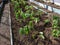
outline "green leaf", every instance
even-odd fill
[[[36,23],[41,19],[38,18],[34,18],[34,22]]]
[[[19,30],[19,34],[24,34],[24,32],[23,28],[20,28]]]
[[[45,39],[44,34],[43,36],[43,32],[38,32],[40,33],[40,37],[43,39]]]
[[[28,25],[30,29],[33,28],[33,22],[31,21],[30,20]]]
[[[51,22],[47,19],[43,21],[46,23],[48,23]]]
[[[52,31],[52,35],[55,37],[59,37],[60,33],[60,30],[54,29]]]

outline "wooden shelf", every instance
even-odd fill
[[[60,14],[55,13],[44,8],[39,6],[39,5],[34,4],[36,3],[30,2],[30,4],[35,6],[39,8],[37,9],[42,9],[44,11],[48,13],[51,13],[52,15],[56,15],[60,16]]]
[[[50,3],[39,1],[41,0],[35,0],[38,2],[45,4],[49,6],[53,6],[52,7],[60,9],[60,6],[57,5],[49,2]]]

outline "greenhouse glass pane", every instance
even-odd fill
[[[54,2],[60,3],[60,0],[54,0]]]

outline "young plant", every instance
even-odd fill
[[[33,21],[29,21],[28,27],[30,28],[28,29],[33,29]]]
[[[25,8],[27,10],[31,10],[32,8],[32,6],[26,5]]]
[[[60,17],[56,16],[53,16],[53,19],[58,19]]]
[[[24,29],[25,34],[28,35],[29,34],[29,30],[28,26],[25,26]]]
[[[19,34],[25,34],[25,33],[23,28],[20,28],[19,30]]]
[[[40,35],[39,35],[42,39],[46,39],[45,38],[43,34],[43,32],[39,32]]]
[[[60,35],[60,30],[54,29],[52,31],[52,36],[57,37],[59,37]]]
[[[53,16],[53,28],[58,28],[59,26],[58,27],[59,17],[57,16]]]
[[[26,0],[19,0],[18,2],[23,5],[26,5],[27,1],[26,3]]]
[[[36,23],[41,19],[38,18],[34,18],[34,22]]]
[[[30,30],[27,25],[25,26],[24,27],[19,29],[19,33],[24,35],[28,35]]]
[[[29,18],[29,14],[27,13],[23,13],[23,11],[21,15],[24,21],[28,16]]]
[[[55,20],[54,18],[53,23],[53,28],[57,28],[58,26],[58,20]]]
[[[30,18],[31,20],[34,15],[34,11],[33,10],[31,11],[30,9]]]
[[[44,21],[45,24],[50,22],[51,21],[47,19],[45,20]]]
[[[17,13],[15,10],[15,15],[16,19],[18,19],[20,14],[19,10]]]
[[[60,17],[58,21],[59,26],[60,28]]]
[[[14,1],[14,9],[17,10],[19,6],[19,3],[16,1]]]
[[[36,14],[37,15],[42,15],[44,13],[42,11],[38,10]]]

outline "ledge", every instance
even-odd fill
[[[55,13],[60,14],[60,9],[55,8],[51,6],[49,6],[45,4],[32,0],[30,0],[30,2],[35,4],[39,6],[40,7],[44,8],[50,11]]]
[[[49,13],[47,14],[51,13],[52,15],[56,15],[60,16],[60,14],[50,11],[36,4],[32,2],[29,3],[31,4],[37,9],[39,9],[43,11],[44,12]]]
[[[35,1],[45,4],[49,6],[53,6],[52,7],[60,9],[60,4],[56,2],[54,2],[54,4],[50,2],[49,3],[40,1],[38,0]]]

